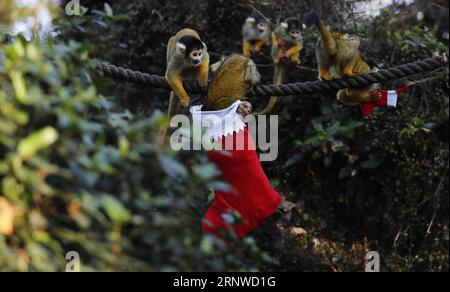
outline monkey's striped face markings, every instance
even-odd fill
[[[290,37],[294,40],[296,40],[300,38],[302,33],[301,34],[302,25],[301,21],[295,18],[287,21],[286,22],[287,25],[286,30],[287,30]]]
[[[262,34],[268,31],[269,27],[269,23],[268,23],[263,19],[261,17],[255,16],[250,16],[246,18],[246,23],[252,27],[255,31],[257,31],[261,34]]]
[[[179,54],[184,56],[186,62],[190,63],[191,65],[196,67],[201,65],[205,56],[206,45],[199,39],[195,37],[191,36],[183,36],[177,43],[177,50]]]
[[[203,59],[203,51],[201,50],[197,50],[190,53],[190,59],[193,65],[195,66],[199,66],[201,63]]]
[[[301,35],[301,31],[298,29],[294,29],[289,32],[291,33],[289,33],[293,40],[297,40]]]
[[[302,35],[301,29],[302,25],[300,21],[296,19],[289,19],[285,21],[281,23],[280,23],[278,31],[280,35],[281,38],[290,38],[294,41],[301,39]]]
[[[348,34],[345,34],[341,36],[340,41],[348,47],[352,47],[356,49],[358,49],[360,45],[360,38],[357,36],[352,35]]]
[[[267,31],[269,27],[268,23],[262,22],[258,24],[258,28],[260,31],[260,33],[263,33]]]

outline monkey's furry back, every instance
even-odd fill
[[[221,64],[215,72],[213,72],[213,80],[209,87],[206,106],[208,110],[219,110],[224,109],[232,105],[237,100],[245,98],[252,85],[246,78],[246,74],[250,60],[242,55],[234,55],[223,60]]]

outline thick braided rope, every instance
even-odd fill
[[[403,65],[363,75],[327,81],[301,82],[279,85],[260,85],[253,87],[249,94],[250,97],[288,96],[293,95],[301,95],[319,93],[324,93],[349,88],[363,88],[376,83],[396,80],[418,74],[435,70],[447,66],[448,64],[444,57],[434,57]],[[97,70],[103,73],[104,76],[135,83],[143,84],[154,87],[170,90],[170,87],[164,77],[149,74],[124,68],[106,64],[97,64]],[[192,83],[185,83],[185,88],[187,92],[194,94],[201,94],[207,91]]]

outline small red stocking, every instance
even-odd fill
[[[375,108],[380,107],[397,107],[398,94],[405,93],[409,90],[406,86],[397,90],[378,90],[377,92],[380,96],[381,97],[377,100],[373,102],[367,103],[361,105],[361,110],[364,116],[368,116],[373,112]]]
[[[260,226],[263,221],[275,213],[277,208],[281,202],[281,197],[271,186],[269,181],[262,168],[251,137],[248,132],[247,127],[237,133],[230,134],[226,138],[221,140],[224,148],[226,143],[232,143],[234,150],[228,151],[209,151],[209,157],[210,161],[216,164],[221,171],[223,180],[229,184],[232,188],[231,192],[216,191],[214,199],[210,207],[203,220],[202,227],[203,232],[218,235],[228,231],[232,230],[241,238]],[[240,214],[242,220],[242,224],[233,224],[231,220],[227,220],[233,212]],[[236,150],[237,141],[248,141],[245,146],[245,150]]]

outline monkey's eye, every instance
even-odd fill
[[[263,29],[265,29],[269,26],[265,23],[259,23],[258,26],[258,28]]]

